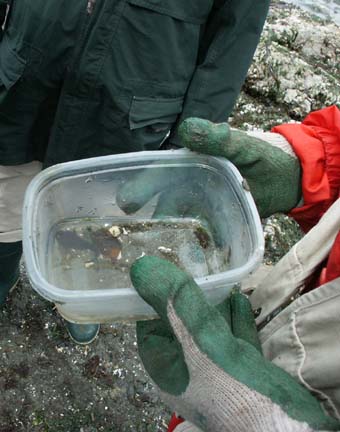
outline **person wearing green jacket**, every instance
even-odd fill
[[[2,27],[0,50],[0,302],[4,302],[9,290],[18,282],[21,251],[20,215],[23,196],[27,183],[39,169],[58,163],[90,157],[144,150],[158,149],[162,146],[178,146],[177,125],[186,117],[200,117],[216,122],[225,121],[230,113],[243,83],[259,39],[269,6],[269,0],[258,0],[255,8],[252,0],[12,0],[0,0],[0,16]],[[99,326],[69,324],[68,328],[73,339],[81,343],[88,343],[96,336]]]

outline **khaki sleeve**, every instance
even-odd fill
[[[35,161],[30,163],[14,166],[0,166],[0,242],[13,242],[21,240],[22,209],[25,193],[28,185],[35,175],[41,171],[42,165],[39,161]]]
[[[330,415],[340,419],[340,375],[339,370],[340,348],[340,278],[339,278],[301,296],[280,313],[261,330],[259,335],[265,357],[292,375],[318,398]]]

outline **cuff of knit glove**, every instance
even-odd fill
[[[263,426],[261,430],[263,432],[317,432],[311,429],[307,423],[302,423],[291,419],[287,416],[280,413],[275,412],[275,407],[272,413],[269,418],[263,417]],[[172,429],[167,432],[204,432],[189,422],[181,420],[183,421]],[[247,430],[241,427],[238,431],[247,432]],[[317,431],[320,432],[327,432],[325,431]]]
[[[334,106],[309,114],[301,124],[287,124],[273,128],[273,131],[281,134],[289,141],[300,161],[302,168],[302,185],[304,204],[302,207],[296,208],[289,213],[300,225],[303,230],[307,232],[315,225],[332,204],[340,195],[340,111],[337,107]]]
[[[261,140],[266,142],[272,146],[278,148],[286,153],[293,158],[298,159],[298,158],[293,148],[290,144],[288,140],[282,135],[278,133],[272,132],[268,132],[252,131],[250,132],[246,132],[247,135]],[[300,208],[304,205],[303,196],[301,198],[296,207],[296,208]]]
[[[278,133],[270,132],[249,131],[245,133],[247,134],[247,135],[261,140],[266,142],[272,146],[278,148],[294,158],[298,158],[297,157],[292,147],[287,139],[282,135]]]
[[[183,422],[185,423],[181,423],[174,431],[175,432],[202,432],[202,430],[197,428],[197,427],[192,424],[188,422]]]

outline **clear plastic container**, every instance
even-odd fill
[[[172,261],[191,274],[212,304],[222,301],[233,287],[240,282],[258,266],[263,257],[264,243],[261,224],[253,199],[237,169],[225,159],[207,156],[184,150],[141,152],[101,157],[57,165],[43,171],[33,179],[26,192],[23,219],[23,245],[28,275],[34,289],[45,298],[55,303],[61,315],[68,320],[79,323],[102,323],[122,319],[136,320],[155,316],[153,309],[142,300],[132,286],[129,276],[129,267],[137,258],[146,254],[159,256]],[[138,203],[138,196],[123,193],[132,183],[149,197],[144,204],[125,207],[131,202]]]

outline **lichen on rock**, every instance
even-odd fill
[[[244,87],[234,112],[235,125],[240,126],[242,122],[239,109],[249,115],[246,122],[255,124],[265,129],[275,124],[276,116],[269,112],[279,110],[277,121],[282,121],[300,120],[311,111],[334,104],[340,105],[340,27],[333,23],[313,19],[298,8],[286,5],[282,7],[282,2],[274,1],[252,64],[249,71]],[[256,116],[248,109],[249,105],[255,105]],[[259,125],[261,118],[261,112],[265,113],[263,125]],[[250,100],[257,101],[252,104]]]

